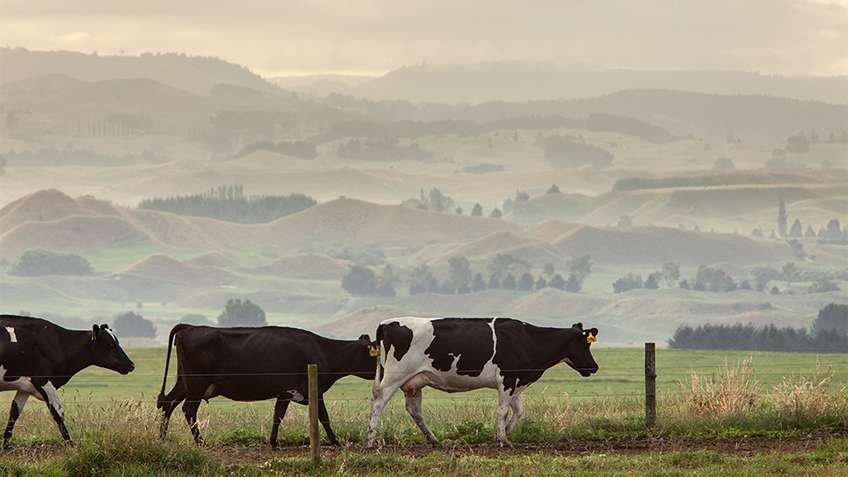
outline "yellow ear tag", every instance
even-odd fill
[[[96,339],[96,334],[92,329],[91,336],[91,341],[95,341]]]
[[[379,353],[376,347],[372,346],[369,349],[369,355],[372,357],[376,357],[380,354]]]
[[[588,334],[586,338],[587,343],[593,343],[597,341],[597,337],[596,336],[592,334]]]

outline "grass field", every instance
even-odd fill
[[[346,448],[332,452],[320,473],[383,474],[409,472],[433,475],[446,468],[463,475],[481,475],[500,469],[506,474],[641,474],[640,469],[656,475],[720,475],[732,468],[744,476],[784,469],[791,474],[839,475],[848,470],[848,442],[841,439],[848,430],[848,354],[818,355],[808,354],[657,350],[659,422],[654,430],[645,430],[643,418],[643,350],[635,348],[600,348],[594,352],[601,371],[585,380],[564,365],[555,367],[525,392],[526,415],[510,440],[523,450],[501,454],[497,448],[474,452],[474,446],[491,445],[495,431],[495,393],[489,389],[453,395],[425,389],[424,411],[432,430],[451,449],[466,449],[459,453],[420,451],[423,438],[403,408],[403,398],[397,395],[383,417],[380,437],[389,450],[375,454],[361,450],[366,428],[370,381],[345,377],[326,396],[333,426]],[[78,445],[71,449],[64,449],[43,404],[31,399],[16,427],[11,461],[0,465],[0,473],[78,475],[80,461],[111,460],[101,475],[140,475],[173,472],[186,475],[246,474],[299,474],[309,470],[304,450],[294,447],[277,456],[266,449],[273,402],[234,403],[220,397],[200,407],[201,428],[210,449],[195,450],[180,412],[175,413],[168,440],[157,441],[158,416],[153,403],[161,385],[164,348],[128,349],[138,369],[127,377],[94,368],[81,373],[62,390],[68,426]],[[826,437],[814,445],[777,452],[769,445],[745,459],[712,444],[715,440],[745,442],[752,438],[790,440],[823,433]],[[291,406],[280,431],[283,446],[303,446],[308,442],[305,406]],[[591,448],[616,443],[667,442],[699,443],[691,450],[645,448],[635,453],[619,449]],[[532,446],[556,446],[577,442],[591,450],[548,453]],[[234,459],[240,449],[248,449],[258,456]],[[13,393],[2,393],[0,403],[6,410]],[[694,392],[691,372],[695,372],[701,386]],[[147,461],[175,462],[161,469]],[[176,380],[172,370],[168,387]]]

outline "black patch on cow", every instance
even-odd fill
[[[531,384],[539,379],[543,375],[543,370],[533,369],[538,365],[533,357],[535,349],[544,347],[545,343],[535,342],[528,336],[527,332],[532,326],[518,320],[506,318],[498,318],[495,322],[495,329],[497,337],[497,347],[493,362],[500,369],[500,373],[503,379],[503,388],[513,395],[517,387]]]
[[[459,357],[456,367],[459,375],[476,377],[480,375],[484,366],[492,357],[494,353],[494,340],[491,325],[492,319],[443,318],[431,321],[434,332],[434,339],[424,353],[432,359],[432,365],[435,369],[446,372],[451,369],[455,359]]]
[[[413,331],[409,328],[397,322],[393,322],[385,325],[381,325],[382,331],[382,338],[387,351],[392,347],[394,356],[397,361],[400,361],[410,348],[413,337]]]

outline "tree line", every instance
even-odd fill
[[[178,214],[205,217],[232,222],[245,223],[265,223],[304,210],[317,204],[314,199],[303,194],[294,193],[287,196],[257,195],[246,195],[242,185],[221,185],[204,193],[147,199],[140,202],[139,208],[168,212]]]
[[[718,325],[706,324],[694,327],[686,325],[678,327],[669,343],[670,348],[689,349],[711,349],[765,351],[843,353],[848,351],[848,305],[840,305],[832,303],[820,310],[812,325],[812,329],[788,327],[779,327],[772,325],[757,327],[751,324]]]
[[[566,263],[569,270],[567,278],[556,272],[553,263],[546,264],[541,274],[532,275],[530,263],[506,254],[499,254],[487,265],[486,275],[474,271],[469,260],[463,256],[456,256],[448,258],[448,276],[441,279],[425,264],[418,265],[408,272],[406,280],[401,280],[392,267],[386,266],[378,273],[365,265],[353,265],[343,277],[341,284],[344,289],[353,295],[362,296],[396,296],[399,285],[406,284],[410,295],[426,293],[441,294],[465,294],[497,289],[531,291],[552,288],[572,292],[582,291],[583,282],[591,273],[592,261],[589,255],[575,258]]]

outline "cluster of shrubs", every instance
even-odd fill
[[[74,254],[69,254],[61,253],[45,250],[28,250],[21,255],[16,261],[12,263],[8,271],[9,275],[22,276],[67,275],[75,275],[79,276],[90,275],[94,273],[93,267],[84,257]]]
[[[205,217],[232,222],[245,223],[266,223],[306,209],[313,206],[317,203],[313,198],[297,193],[286,196],[254,195],[249,196],[244,193],[243,186],[239,185],[228,185],[211,189],[205,193],[159,198],[146,199],[139,204],[139,208],[161,211],[184,215]]]
[[[338,156],[347,159],[386,161],[410,160],[423,161],[429,161],[433,159],[433,153],[420,147],[417,143],[413,143],[407,146],[400,145],[398,138],[353,138],[338,145],[337,150]]]
[[[669,344],[671,348],[692,349],[712,349],[770,351],[815,352],[828,353],[845,352],[848,347],[848,305],[829,304],[820,311],[810,331],[804,328],[778,327],[772,325],[757,327],[751,324],[718,325],[708,324],[697,326],[679,326]]]

